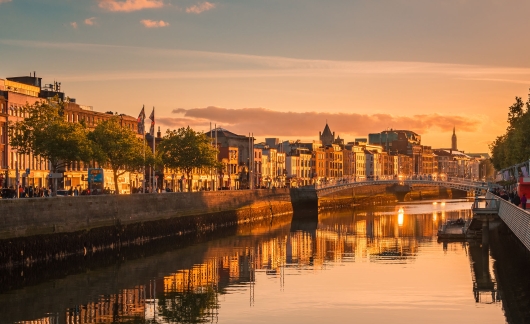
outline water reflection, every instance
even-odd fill
[[[436,243],[437,228],[446,220],[471,217],[468,201],[437,201],[420,204],[408,204],[364,210],[346,210],[320,213],[318,221],[296,221],[257,226],[238,231],[238,235],[215,240],[196,246],[141,260],[135,285],[117,289],[120,278],[116,271],[107,271],[98,278],[112,293],[89,295],[89,302],[71,305],[67,301],[49,306],[53,314],[41,315],[40,319],[19,321],[24,324],[87,323],[215,323],[223,320],[229,322],[241,316],[240,322],[255,321],[274,312],[281,312],[282,304],[267,302],[271,283],[279,286],[274,297],[281,298],[278,293],[291,296],[285,301],[300,305],[305,297],[300,290],[317,298],[319,294],[328,299],[344,290],[358,293],[363,285],[359,281],[355,286],[351,283],[360,280],[372,282],[362,299],[354,300],[350,306],[355,309],[366,303],[374,303],[362,308],[385,309],[385,299],[389,301],[398,296],[402,302],[393,307],[415,310],[415,305],[430,305],[423,318],[441,315],[433,323],[443,323],[444,308],[463,310],[461,317],[482,315],[486,318],[502,319],[502,309],[496,307],[479,310],[473,307],[474,303],[495,303],[501,300],[489,254],[489,247],[473,243]],[[414,290],[422,291],[422,285],[432,285],[442,296],[429,296],[430,292],[416,301]],[[257,313],[238,314],[233,308],[233,299],[240,309],[257,308]],[[448,277],[439,276],[418,281],[419,276],[448,272]],[[385,285],[400,284],[401,280],[409,286],[387,290]],[[342,277],[331,273],[341,273],[341,267],[347,267],[349,275]],[[183,268],[184,260],[194,260],[199,257],[200,261]],[[464,274],[461,281],[453,282],[461,277],[450,272],[456,267],[459,274]],[[320,277],[331,278],[321,283],[314,273],[321,273]],[[399,276],[399,281],[387,281],[391,276]],[[294,296],[285,287],[297,288]],[[45,296],[41,296],[38,302],[45,303]],[[461,288],[464,282],[473,288]],[[376,291],[385,291],[385,295],[377,295]],[[443,294],[446,288],[453,296]],[[82,286],[70,288],[83,290]],[[167,264],[163,270],[160,264]],[[467,253],[469,261],[464,260]],[[257,301],[256,294],[261,296]]]

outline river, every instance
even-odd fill
[[[436,200],[360,209],[349,209],[321,212],[317,221],[285,216],[258,224],[246,225],[207,237],[195,236],[185,240],[173,238],[161,244],[147,245],[132,251],[119,251],[103,261],[95,256],[83,256],[62,264],[41,265],[32,269],[14,269],[2,275],[3,286],[0,292],[0,322],[29,324],[100,323],[431,323],[529,323],[530,289],[528,255],[520,252],[510,233],[493,234],[490,246],[484,246],[477,242],[437,242],[437,227],[446,220],[471,217],[470,202],[465,200]]]

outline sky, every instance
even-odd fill
[[[96,111],[115,111],[137,117],[144,104],[147,116],[156,106],[156,123],[163,130],[189,126],[197,130],[209,131],[210,123],[240,134],[253,133],[259,142],[268,137],[287,139],[317,140],[327,121],[332,131],[347,141],[387,129],[409,129],[422,135],[422,144],[436,148],[450,147],[453,126],[458,138],[458,149],[468,152],[489,152],[488,144],[505,131],[508,109],[517,96],[527,100],[530,86],[530,45],[528,41],[530,0],[207,0],[0,0],[0,78],[27,75],[34,70],[44,83],[61,82],[63,91],[80,104],[93,106]]]

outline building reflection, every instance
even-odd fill
[[[277,229],[270,235],[261,235],[271,231],[271,227],[253,228],[253,234],[240,234],[232,240],[210,245],[203,262],[190,268],[176,271],[131,288],[121,290],[114,294],[100,296],[94,301],[65,310],[64,315],[68,324],[131,322],[138,323],[181,323],[216,322],[219,309],[219,295],[228,293],[227,288],[244,290],[249,293],[249,304],[253,305],[254,284],[257,272],[279,277],[281,286],[285,279],[285,273],[290,271],[315,270],[341,262],[361,262],[402,263],[412,262],[417,256],[420,242],[427,240],[436,240],[437,227],[448,219],[466,218],[471,215],[463,211],[438,211],[421,214],[409,213],[405,210],[394,210],[383,209],[372,211],[352,211],[321,213],[318,223],[292,225]],[[474,266],[476,288],[479,293],[489,288],[491,276],[486,275],[487,271]],[[62,315],[45,317],[39,320],[19,322],[25,324],[55,324]],[[471,254],[474,264],[486,266],[482,260],[476,261],[474,249]],[[477,258],[485,256],[479,250]]]

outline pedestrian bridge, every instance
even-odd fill
[[[303,187],[309,189],[314,189],[318,197],[322,197],[340,191],[347,189],[365,186],[384,185],[399,185],[403,187],[403,191],[409,191],[408,188],[415,185],[435,186],[442,187],[470,192],[471,191],[475,193],[475,195],[485,195],[488,190],[499,186],[493,183],[481,182],[459,179],[450,178],[446,180],[418,179],[397,179],[379,180],[355,181],[347,179],[338,180],[331,183],[320,184],[316,184],[313,186]]]

